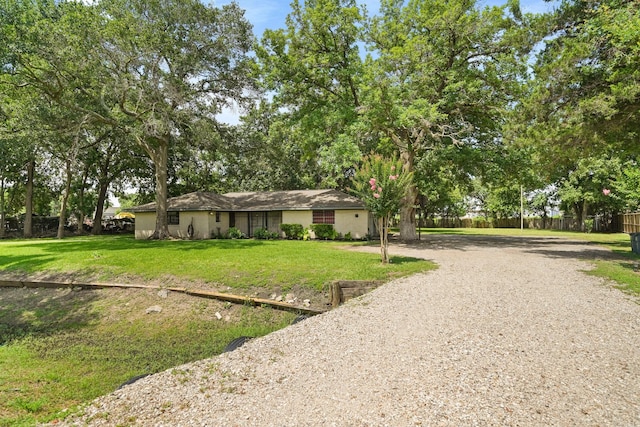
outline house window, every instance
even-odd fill
[[[175,211],[169,211],[168,213],[167,211],[168,223],[170,225],[179,225],[180,221],[179,220],[179,212]]]
[[[235,212],[230,212],[229,215],[229,227],[235,227]]]
[[[220,212],[218,211],[216,211],[215,216],[215,220],[216,222],[220,222]]]
[[[335,210],[313,210],[313,224],[335,224]]]

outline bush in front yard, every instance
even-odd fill
[[[299,240],[303,238],[304,232],[304,227],[300,224],[281,224],[280,226],[281,230],[285,233],[286,238],[289,239]]]
[[[255,230],[253,234],[254,238],[258,239],[267,240],[277,239],[279,237],[278,233],[274,232],[271,232],[264,228],[259,228]]]
[[[338,236],[338,234],[334,228],[332,224],[312,224],[310,227],[314,233],[317,239],[328,240],[335,240]]]
[[[230,227],[226,234],[226,237],[230,239],[241,239],[246,237],[244,233],[237,228],[235,227]]]

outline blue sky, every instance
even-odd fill
[[[290,0],[236,0],[240,7],[246,10],[246,18],[253,24],[255,36],[260,39],[265,29],[273,29],[284,28],[285,24],[285,18],[290,10]],[[556,1],[549,3],[542,0],[520,0],[522,12],[539,13],[551,10]],[[379,9],[379,0],[360,0],[359,3],[366,5],[368,12],[373,15],[377,13]],[[479,5],[502,5],[506,3],[506,0],[478,0]],[[211,0],[215,6],[219,6],[230,3],[232,0]]]

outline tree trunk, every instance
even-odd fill
[[[64,239],[64,227],[66,223],[66,212],[68,200],[71,188],[72,175],[71,168],[71,161],[67,159],[66,164],[66,176],[65,187],[62,195],[57,236],[58,239]]]
[[[100,185],[98,198],[96,206],[96,213],[93,222],[92,234],[97,235],[101,234],[102,230],[102,224],[101,219],[104,212],[104,207],[107,196],[107,192],[110,184],[113,178],[109,174],[112,156],[111,144],[110,146],[105,159],[100,168],[100,175],[98,179]]]
[[[82,181],[79,191],[78,196],[78,208],[77,215],[79,231],[82,231],[83,226],[85,218],[85,191],[87,187],[87,183],[89,172],[89,166],[88,163],[85,167],[83,174]]]
[[[169,237],[168,222],[167,213],[168,203],[167,199],[168,195],[167,185],[168,175],[168,149],[170,136],[167,137],[159,142],[153,153],[152,160],[155,168],[156,188],[156,227],[151,239],[165,239]]]
[[[4,178],[0,182],[0,238],[4,238],[6,234],[6,226],[5,219],[6,215],[5,210],[5,191]]]
[[[399,225],[400,231],[400,239],[406,241],[417,240],[416,225],[415,215],[416,211],[415,206],[418,195],[418,189],[412,182],[408,187],[405,197],[403,198],[402,205],[400,209],[400,221]],[[410,149],[408,149],[401,154],[401,158],[403,163],[403,169],[407,172],[412,172],[414,169],[414,152]]]
[[[405,241],[413,240],[417,240],[416,223],[415,217],[416,213],[415,205],[415,201],[418,194],[418,190],[414,184],[412,184],[408,187],[406,196],[404,197],[402,206],[400,210],[400,238]]]
[[[378,226],[380,234],[381,250],[381,261],[384,265],[389,263],[388,244],[388,226],[389,218],[387,216],[378,218]]]
[[[586,232],[586,222],[588,210],[588,203],[585,199],[583,202],[581,215],[580,218],[580,227],[582,232]]]
[[[31,238],[33,234],[32,232],[33,228],[33,217],[32,219],[33,211],[33,184],[34,178],[35,164],[35,160],[31,159],[27,164],[27,181],[25,187],[25,214],[23,234],[25,238]]]
[[[109,183],[101,180],[97,202],[95,215],[93,221],[92,234],[96,235],[100,235],[102,231],[102,218],[104,211],[104,207],[106,199],[107,190],[108,190]]]

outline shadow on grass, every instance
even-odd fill
[[[427,236],[433,234],[433,235],[444,234],[462,234],[465,232],[464,229],[445,228],[437,229],[424,229],[424,228],[418,233],[422,236]]]
[[[182,251],[199,250],[205,250],[213,248],[226,249],[246,249],[263,245],[264,241],[251,239],[225,240],[220,239],[198,240],[137,240],[131,236],[86,236],[74,238],[67,238],[62,240],[50,239],[33,241],[32,243],[21,243],[20,247],[28,248],[32,247],[45,252],[57,253],[82,251],[82,252],[103,250],[112,251],[148,249],[157,249]]]
[[[393,264],[398,265],[413,263],[420,262],[424,262],[425,260],[423,259],[410,257],[400,256],[393,256],[393,254],[390,258],[390,262]]]
[[[546,256],[552,258],[614,260],[624,258],[636,258],[636,254],[631,256],[625,242],[599,243],[582,240],[572,240],[562,236],[521,236],[457,234],[449,233],[430,233],[421,240],[413,242],[393,242],[399,246],[412,249],[469,251],[473,251],[494,248],[511,248],[522,249],[526,252]],[[614,246],[618,249],[611,250],[605,246]]]
[[[40,270],[42,266],[54,260],[54,257],[33,255],[23,255],[19,256],[11,255],[0,255],[0,271],[26,271],[31,272]]]
[[[29,336],[42,337],[65,331],[78,330],[91,324],[99,318],[99,314],[93,311],[91,302],[98,298],[94,290],[77,291],[57,289],[0,288],[0,346],[13,340]]]

